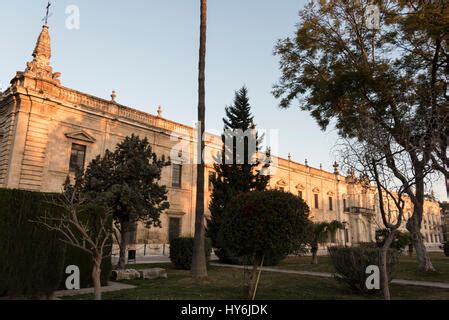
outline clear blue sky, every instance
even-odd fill
[[[199,31],[199,0],[131,0],[127,1],[109,0],[53,0],[52,15],[49,21],[53,52],[52,63],[54,70],[62,73],[61,82],[65,86],[94,95],[109,99],[112,89],[117,90],[117,102],[154,114],[157,106],[162,104],[165,118],[190,125],[194,124],[196,118],[197,98],[197,74]],[[280,134],[278,154],[285,158],[290,151],[293,159],[302,163],[306,157],[311,165],[317,167],[323,162],[324,169],[330,170],[335,157],[332,150],[337,139],[335,131],[322,132],[308,113],[296,109],[282,110],[277,107],[277,102],[271,94],[272,85],[279,79],[278,60],[272,53],[277,39],[292,35],[298,20],[298,12],[307,0],[209,0],[206,79],[207,130],[221,132],[224,107],[232,102],[235,90],[244,85],[248,87],[256,123],[260,129],[278,129]],[[17,70],[23,70],[32,53],[36,39],[40,30],[47,0],[15,0],[2,3],[0,14],[0,82],[4,90]],[[80,30],[68,30],[65,25],[67,5],[76,4],[80,10]],[[441,198],[445,193],[443,186],[441,182],[435,189]]]

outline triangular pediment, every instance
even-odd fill
[[[83,130],[77,130],[77,131],[66,133],[65,134],[67,138],[69,138],[73,139],[87,142],[92,143],[96,141],[96,139],[92,136]]]
[[[300,191],[303,191],[305,188],[303,184],[299,183],[300,184],[297,184],[295,188]]]
[[[287,186],[287,184],[285,180],[281,179],[282,180],[277,181],[277,186],[279,186],[283,187]]]

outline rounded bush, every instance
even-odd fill
[[[218,248],[213,251],[218,258],[221,263],[237,265],[253,265],[253,259],[246,257],[239,257],[234,253],[232,253],[224,248]],[[283,260],[288,256],[285,254],[273,254],[265,257],[264,262],[264,266],[275,266],[279,264]]]
[[[170,245],[170,259],[174,266],[179,269],[190,270],[193,256],[194,238],[190,237],[182,237],[171,240]],[[206,257],[208,261],[212,251],[211,246],[211,242],[209,238],[206,238],[205,243]]]
[[[219,233],[219,242],[238,257],[254,261],[262,258],[267,259],[267,263],[272,263],[304,246],[306,242],[306,230],[309,223],[308,216],[309,209],[303,200],[293,194],[276,190],[268,191],[254,191],[240,194],[232,199],[231,203],[227,205]]]

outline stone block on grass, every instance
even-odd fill
[[[145,269],[139,270],[140,275],[141,279],[150,279],[163,278],[167,278],[167,273],[165,269],[161,268],[152,268],[150,269]]]

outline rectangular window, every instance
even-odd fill
[[[169,220],[169,241],[170,243],[172,239],[179,238],[181,234],[181,218],[170,217]]]
[[[343,208],[344,212],[347,212],[347,204],[346,199],[343,199]]]
[[[180,188],[181,186],[182,167],[182,165],[178,164],[173,164],[172,169],[172,187]]]
[[[298,197],[302,199],[303,199],[303,195],[302,191],[298,191]]]
[[[347,229],[345,229],[345,242],[348,243],[349,241],[349,230]]]
[[[329,197],[329,211],[333,211],[333,198],[331,197]]]
[[[318,194],[314,194],[314,205],[315,209],[319,209],[319,196]]]
[[[72,145],[71,152],[69,167],[69,172],[72,173],[76,173],[77,170],[84,171],[84,167],[86,151],[86,146],[73,143]]]

